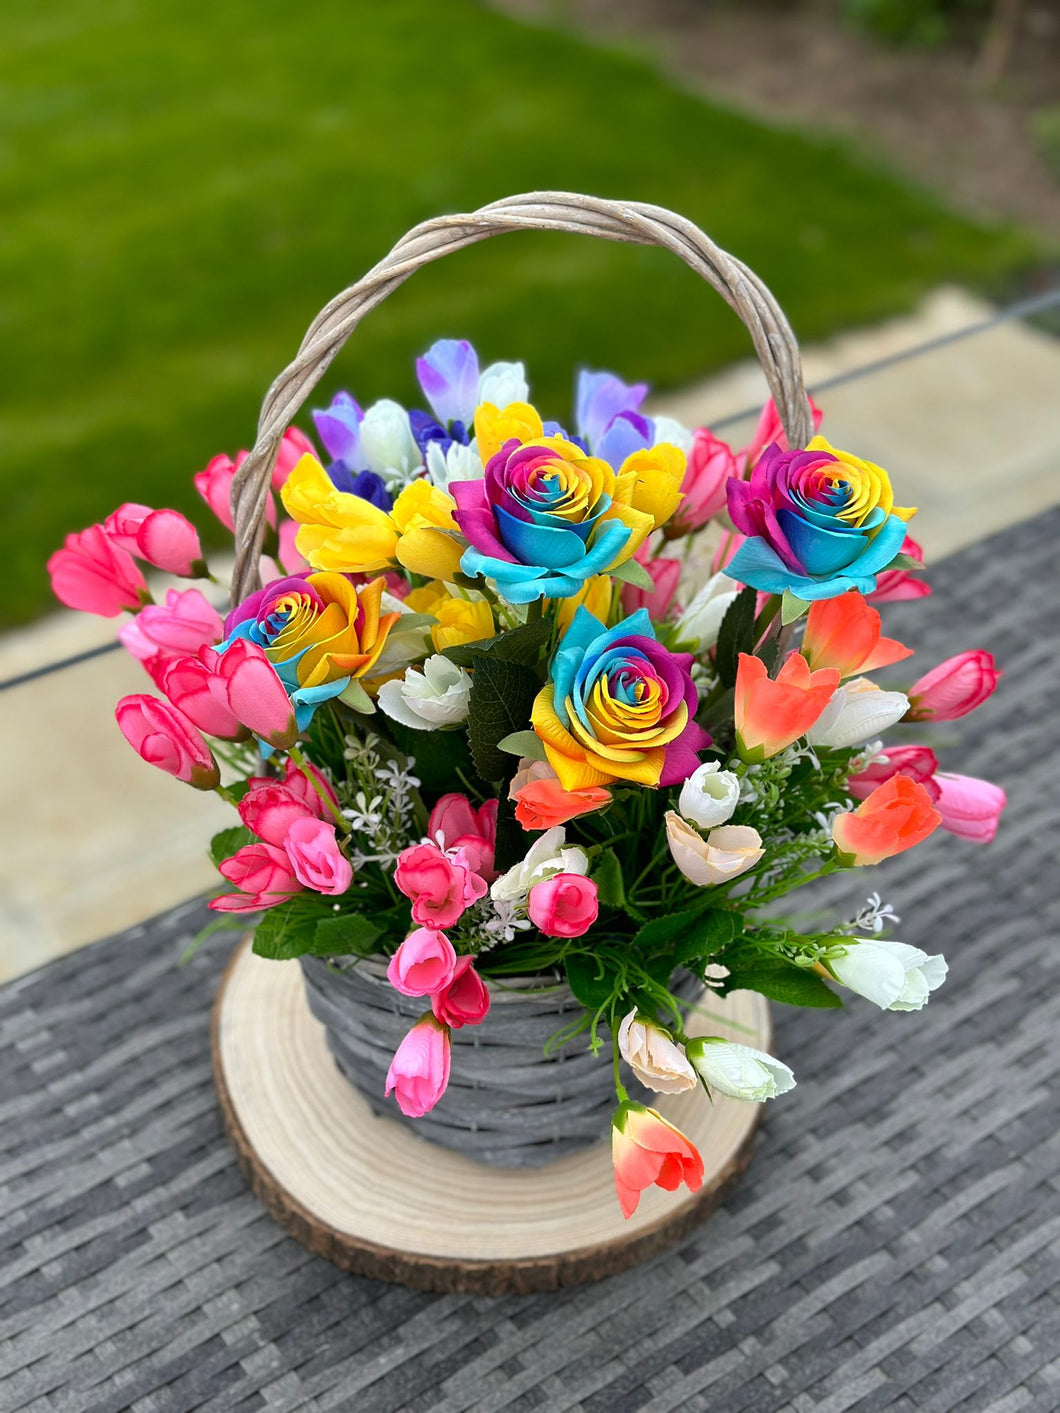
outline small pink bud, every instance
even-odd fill
[[[68,607],[106,617],[115,617],[126,609],[135,610],[149,597],[144,578],[128,552],[112,541],[100,525],[94,525],[81,532],[67,536],[63,547],[48,558],[47,567],[56,597]]]
[[[388,1097],[393,1091],[399,1107],[407,1117],[421,1117],[432,1109],[445,1092],[450,1077],[450,1036],[448,1027],[428,1012],[414,1025],[401,1042],[394,1056],[387,1075],[385,1093]]]
[[[409,934],[400,945],[390,960],[387,972],[388,979],[397,991],[406,996],[430,996],[451,985],[457,965],[456,953],[445,934],[435,929],[422,927]]]
[[[142,759],[198,789],[213,790],[219,782],[219,770],[210,749],[196,727],[173,706],[149,695],[138,694],[121,698],[114,713],[120,730]]]

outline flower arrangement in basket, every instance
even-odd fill
[[[693,1088],[755,1102],[781,1095],[796,1083],[787,1064],[758,1049],[683,1029],[690,996],[747,989],[796,1006],[835,1007],[846,989],[888,1010],[918,1010],[946,975],[944,959],[880,936],[891,915],[876,895],[847,922],[807,934],[777,914],[777,900],[835,870],[859,870],[920,843],[939,826],[982,843],[992,838],[1005,796],[992,784],[942,772],[928,746],[879,740],[896,723],[953,720],[983,702],[999,679],[989,653],[963,650],[900,691],[878,687],[872,675],[912,652],[882,633],[877,603],[924,596],[918,552],[885,471],[814,434],[792,335],[767,290],[690,224],[658,209],[555,195],[520,198],[423,226],[316,320],[298,358],[269,392],[254,453],[215,457],[194,481],[207,505],[237,536],[236,568],[227,618],[195,587],[153,601],[135,560],[184,577],[207,576],[197,531],[180,513],[131,504],[69,540],[48,562],[57,596],[72,608],[131,617],[118,634],[158,689],[119,702],[117,724],[145,761],[233,805],[241,822],[213,839],[212,854],[227,886],[209,905],[219,913],[258,916],[254,949],[262,958],[302,958],[316,1013],[335,1027],[334,1051],[349,1076],[411,1119],[429,1115],[473,1054],[503,1072],[507,1051],[488,1047],[512,994],[533,1001],[539,1025],[519,1073],[541,1102],[570,1081],[561,1051],[576,1052],[592,1068],[593,1102],[577,1094],[575,1142],[598,1138],[610,1110],[617,1198],[628,1217],[646,1186],[698,1188],[704,1165],[692,1142],[623,1084],[623,1060],[641,1087],[666,1094]],[[426,259],[512,226],[570,229],[669,246],[725,295],[748,323],[774,392],[750,444],[736,451],[712,433],[643,412],[646,389],[606,372],[580,372],[573,407],[552,422],[534,404],[521,362],[482,364],[468,341],[441,339],[416,361],[422,406],[381,401],[364,411],[346,391],[312,414],[319,445],[288,423],[364,310]],[[539,1102],[515,1112],[501,1161],[538,1161],[565,1149],[562,1113],[542,1136]],[[371,1057],[372,1022],[357,1022],[359,1004],[398,1027],[399,1044]],[[708,559],[696,537],[720,530],[707,582],[681,587]],[[483,1126],[458,1105],[445,1142]]]

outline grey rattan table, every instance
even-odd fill
[[[748,1177],[719,1214],[672,1252],[604,1284],[533,1297],[429,1296],[346,1276],[286,1238],[248,1193],[223,1136],[210,1076],[209,1006],[228,947],[213,943],[183,972],[174,963],[205,915],[198,901],[47,967],[0,991],[0,1274],[0,1408],[14,1410],[356,1409],[360,1411],[542,1409],[835,1413],[844,1410],[1060,1409],[1060,1312],[1057,1307],[1060,1151],[1055,1100],[1060,1075],[1055,884],[1057,866],[1055,676],[1058,512],[948,559],[930,575],[937,592],[925,605],[889,605],[888,629],[917,645],[923,666],[966,646],[992,648],[1007,672],[998,694],[962,727],[936,733],[944,763],[999,780],[1011,794],[999,841],[986,852],[944,837],[881,869],[839,878],[821,897],[841,899],[847,913],[877,886],[904,917],[898,936],[949,956],[951,980],[920,1015],[883,1015],[857,1001],[837,1015],[777,1009],[777,1051],[794,1065],[801,1087],[768,1110]]]

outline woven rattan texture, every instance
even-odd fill
[[[938,838],[890,866],[839,879],[829,893],[852,905],[877,886],[905,914],[900,936],[950,956],[951,980],[920,1015],[882,1015],[861,1002],[829,1015],[777,1008],[777,1050],[797,1071],[800,1087],[768,1109],[749,1174],[724,1209],[671,1253],[598,1286],[503,1300],[419,1294],[346,1276],[286,1238],[247,1192],[222,1133],[210,1079],[208,1009],[227,949],[215,942],[184,972],[174,960],[205,914],[195,904],[48,967],[0,991],[0,1408],[7,1410],[296,1410],[582,1410],[586,1413],[680,1410],[768,1413],[1056,1410],[1060,1405],[1058,1015],[1056,869],[1054,665],[1059,512],[1020,526],[937,567],[932,601],[888,608],[889,629],[916,642],[923,665],[967,645],[993,648],[1007,669],[1001,691],[964,725],[962,747],[942,746],[944,763],[1003,781],[1011,808],[992,850]]]

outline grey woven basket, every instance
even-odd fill
[[[453,1029],[451,1077],[445,1094],[431,1112],[419,1119],[405,1119],[392,1099],[384,1099],[386,1077],[393,1054],[409,1027],[429,1006],[424,999],[401,996],[386,980],[385,961],[371,958],[343,971],[318,958],[304,957],[301,961],[310,1010],[326,1029],[327,1043],[342,1073],[363,1094],[375,1113],[404,1122],[419,1136],[496,1166],[540,1166],[606,1138],[615,1101],[609,1047],[594,1057],[583,1035],[546,1057],[543,1050],[550,1037],[583,1009],[564,983],[538,978],[507,979],[502,987],[490,982],[491,1010],[482,1025]],[[688,1005],[703,989],[688,973],[675,978],[675,994]],[[652,1103],[649,1093],[629,1077],[630,1096]]]

